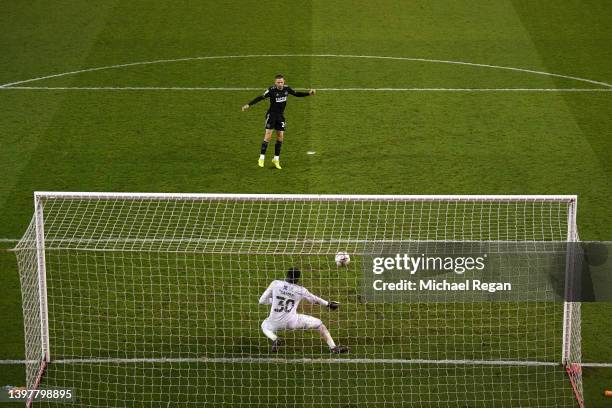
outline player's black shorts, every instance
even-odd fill
[[[268,112],[266,115],[265,124],[265,128],[268,129],[273,129],[279,131],[284,131],[285,129],[285,120],[284,115],[280,115]]]

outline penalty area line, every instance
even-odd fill
[[[351,87],[347,88],[316,88],[317,91],[328,92],[547,92],[551,93],[562,92],[612,92],[612,88],[421,88],[417,87],[403,88],[394,88],[386,87],[382,88],[374,87],[364,87],[362,88]],[[155,87],[133,86],[120,87],[112,86],[92,87],[88,86],[82,87],[63,87],[59,86],[55,87],[37,86],[3,86],[0,90],[23,90],[78,91],[261,91],[262,87]]]

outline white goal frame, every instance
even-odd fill
[[[564,202],[568,204],[567,233],[567,243],[578,242],[578,235],[576,222],[577,208],[577,195],[374,195],[290,194],[236,194],[214,193],[133,193],[109,192],[66,192],[36,191],[34,195],[34,222],[36,238],[35,242],[37,258],[40,311],[40,370],[35,386],[39,386],[48,363],[52,362],[51,346],[52,340],[49,335],[49,312],[47,294],[47,284],[45,250],[45,223],[44,200],[54,198],[136,200],[158,199],[181,200],[246,200],[296,200],[333,201],[346,200],[391,201],[396,200],[403,201],[450,202],[454,201],[461,202],[479,201],[477,202],[548,201]],[[579,362],[576,367],[571,361],[572,346],[580,348],[580,339],[575,345],[572,334],[576,331],[580,332],[580,324],[573,326],[573,315],[580,315],[580,303],[566,301],[564,302],[563,315],[562,353],[559,364],[565,367],[576,396],[578,405],[583,408],[582,392],[578,390],[573,375],[581,369]],[[573,260],[572,251],[568,251],[566,267],[566,294],[571,289],[567,287],[568,277]]]

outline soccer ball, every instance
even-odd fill
[[[348,253],[346,252],[338,252],[335,256],[335,261],[338,267],[339,266],[347,266],[350,262],[350,257]]]

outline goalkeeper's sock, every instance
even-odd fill
[[[325,325],[322,324],[318,329],[321,335],[326,342],[330,349],[335,349],[336,345]]]
[[[262,328],[263,333],[267,336],[270,340],[275,341],[278,339],[278,336],[273,332],[267,329]]]
[[[277,140],[275,144],[275,157],[278,161],[278,157],[280,156],[282,146],[282,142]]]
[[[272,344],[271,351],[275,353],[278,352],[279,349],[282,344],[282,340],[281,338],[277,338]]]
[[[269,142],[265,140],[262,143],[260,152],[261,154],[260,158],[263,159],[265,158],[265,155]]]

